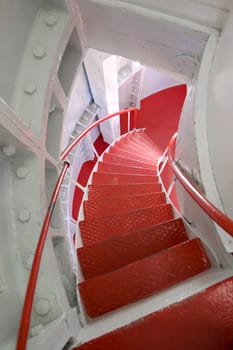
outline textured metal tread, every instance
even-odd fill
[[[126,157],[130,159],[138,160],[143,162],[147,162],[151,164],[157,164],[158,158],[156,159],[155,157],[151,158],[152,157],[146,157],[144,153],[142,157],[142,155],[135,152],[128,152],[127,150],[118,148],[117,147],[113,147],[109,149],[109,154],[115,154],[117,155]]]
[[[190,241],[187,241],[176,246],[168,249],[160,253],[135,262],[115,271],[89,279],[79,284],[79,290],[87,313],[91,318],[96,317],[120,307],[131,303],[154,294],[164,289],[189,278],[209,268],[210,263],[200,240],[197,238]]]
[[[96,200],[92,198],[84,202],[84,208],[85,218],[88,219],[94,218],[100,216],[109,215],[122,212],[143,208],[151,207],[167,203],[166,202],[166,195],[162,192],[157,193],[146,194],[126,196],[121,196],[113,198],[101,198]]]
[[[156,168],[156,164],[153,164],[139,161],[123,157],[123,156],[114,155],[109,153],[105,153],[103,157],[103,161],[104,161],[117,164],[126,165],[130,166],[143,167],[147,169],[150,169],[155,170]]]
[[[113,147],[117,149],[119,151],[126,151],[129,153],[136,154],[139,156],[146,158],[150,160],[159,159],[157,158],[161,155],[154,152],[152,152],[135,145],[124,145],[124,143],[120,143],[119,141],[119,143],[114,145]],[[111,152],[111,149],[110,150]]]
[[[150,184],[150,183],[127,184],[121,184],[115,185],[107,184],[93,185],[89,185],[88,190],[88,197],[89,199],[110,198],[117,197],[122,194],[126,195],[143,194],[155,192],[160,192],[162,189],[161,184],[155,183]]]
[[[92,184],[113,184],[134,183],[153,183],[158,182],[158,178],[157,176],[149,175],[143,175],[145,174],[140,175],[128,174],[108,173],[98,171],[93,174],[92,180]]]
[[[143,141],[143,140],[133,138],[135,139],[133,139],[121,138],[120,140],[116,142],[116,146],[118,146],[118,145],[133,149],[137,149],[144,152],[148,152],[148,153],[153,155],[157,153],[159,151],[155,148],[153,148],[148,144]]]
[[[185,350],[232,350],[233,338],[233,276],[216,284],[193,296],[174,304],[166,308],[146,316],[132,323],[88,342],[73,350],[138,350]]]
[[[121,145],[128,148],[133,149],[137,148],[138,149],[153,155],[161,155],[161,151],[158,147],[154,146],[156,145],[152,146],[145,141],[145,139],[140,138],[135,135],[134,138],[129,139],[129,138],[126,137],[119,140],[116,144]]]
[[[100,243],[80,248],[77,251],[79,260],[85,279],[92,278],[92,277],[110,272],[126,265],[149,256],[176,245],[188,239],[183,223],[181,219],[176,219],[174,220],[165,222],[165,223],[154,226],[122,236],[113,238]]]
[[[112,237],[121,235],[150,226],[173,219],[173,213],[172,208],[170,204],[165,204],[158,206],[137,210],[101,217],[95,219],[80,221],[79,226],[82,239],[84,246],[88,244],[93,244]]]
[[[140,174],[151,175],[155,175],[155,169],[151,170],[152,169],[146,169],[142,167],[125,165],[119,164],[115,164],[110,162],[102,161],[104,162],[100,162],[98,166],[98,171],[103,172],[117,173],[126,174],[133,174],[138,175],[136,174],[142,175]]]

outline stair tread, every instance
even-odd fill
[[[96,199],[92,198],[84,202],[84,208],[85,218],[94,218],[99,216],[110,215],[116,213],[123,212],[136,209],[145,208],[160,205],[166,203],[166,195],[162,192],[156,192],[158,193],[144,194],[125,196],[121,196],[114,198],[102,198]]]
[[[155,175],[155,169],[152,170],[137,166],[127,165],[118,164],[105,161],[101,162],[100,162],[98,166],[98,171],[102,172],[119,173],[132,174],[136,174]]]
[[[128,234],[110,239],[96,244],[80,248],[77,251],[79,260],[85,279],[93,277],[97,275],[104,274],[117,269],[121,267],[170,247],[178,244],[188,239],[183,223],[181,219],[176,219]]]
[[[149,350],[179,350],[183,349],[194,350],[218,350],[222,349],[227,350],[232,350],[233,338],[233,297],[233,276],[220,282],[193,296],[159,311],[155,312],[124,327],[118,329],[82,345],[76,350],[120,350],[142,349]]]
[[[84,245],[96,243],[106,239],[114,236],[121,235],[150,226],[173,219],[173,213],[172,208],[170,204],[166,204],[158,206],[142,209],[134,210],[127,212],[106,216],[88,220],[80,221],[79,223],[80,231],[82,239]]]
[[[96,317],[100,315],[154,294],[160,291],[195,275],[205,270],[210,267],[210,263],[199,238],[192,239],[194,240],[184,242],[174,247],[168,249],[160,253],[142,259],[112,272],[89,279],[79,284],[79,289],[87,314],[91,317]]]
[[[154,170],[155,168],[156,170],[156,165],[149,162],[144,162],[130,159],[123,156],[114,155],[109,153],[106,153],[103,157],[103,161],[109,162],[117,164],[123,164],[133,166],[137,166],[146,168]]]
[[[159,153],[155,148],[153,148],[148,144],[139,139],[131,139],[123,138],[116,142],[117,148],[118,146],[123,147],[132,150],[137,149],[140,151],[145,152],[152,155]]]
[[[158,182],[158,177],[154,175],[139,175],[129,174],[111,173],[107,173],[98,171],[93,174],[92,183],[93,184],[105,184],[110,183],[110,184],[131,183],[153,183]]]
[[[139,154],[134,151],[135,152],[129,152],[124,149],[116,148],[113,147],[109,149],[109,154],[115,154],[117,155],[126,157],[130,159],[139,160],[145,162],[147,162],[151,164],[156,164],[158,160],[158,156],[156,159],[156,157],[150,158],[152,157],[147,157],[144,155]]]
[[[119,194],[132,195],[137,194],[141,194],[154,192],[158,192],[162,190],[161,184],[155,183],[149,184],[151,183],[139,183],[135,184],[118,184],[114,185],[108,184],[90,185],[89,188],[88,197],[89,199],[93,198],[97,199],[98,198],[111,198],[119,196]]]

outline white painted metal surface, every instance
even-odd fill
[[[0,142],[1,146],[0,163],[1,194],[0,271],[0,349],[13,350],[18,327],[22,303],[35,246],[48,200],[59,169],[58,157],[61,144],[65,145],[76,123],[73,117],[81,118],[85,104],[90,100],[90,93],[81,67],[88,48],[103,50],[111,54],[118,54],[170,73],[174,77],[188,81],[194,86],[202,55],[210,35],[217,35],[222,26],[232,4],[231,0],[212,0],[194,1],[182,0],[128,1],[50,0],[46,2],[39,0],[3,0],[0,5],[0,77]],[[55,212],[43,260],[34,304],[28,349],[61,350],[70,339],[82,341],[132,321],[150,312],[193,293],[229,275],[229,270],[212,272],[187,283],[183,295],[179,287],[167,291],[163,298],[159,296],[112,313],[108,318],[102,318],[80,331],[79,311],[76,298],[76,281],[74,275],[75,266],[72,257],[69,238],[64,233],[64,226],[58,204]],[[230,21],[221,42],[211,78],[214,86],[216,77],[225,77],[220,74],[225,63],[231,75],[231,52],[227,44]],[[227,178],[227,186],[222,187],[225,180],[216,172],[216,178],[226,210],[231,213],[231,200],[228,191],[232,178]],[[92,78],[97,76],[98,65],[93,61],[88,79],[93,92],[100,95],[97,84]],[[213,137],[209,134],[212,162],[216,171],[220,165],[213,162],[221,157],[212,145]],[[216,119],[215,130],[219,131],[217,113],[213,104],[208,115]],[[199,175],[195,142],[192,146],[194,167]],[[224,93],[220,105],[220,111],[224,110],[229,101]],[[191,95],[191,103],[187,105],[191,113],[195,108],[193,102],[196,97]],[[107,114],[106,104],[99,101],[102,115]],[[218,249],[220,242],[209,239]],[[228,108],[227,121],[232,125]],[[186,197],[183,205],[191,204]],[[223,80],[216,79],[220,88]],[[64,120],[63,139],[60,138]],[[232,91],[230,79],[228,90]],[[210,97],[216,92],[210,91]]]

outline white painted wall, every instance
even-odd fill
[[[78,0],[83,20],[83,24],[89,46],[98,50],[121,56],[123,55],[131,60],[138,61],[143,65],[154,67],[159,67],[165,71],[172,72],[177,79],[181,79],[190,80],[195,72],[203,51],[211,29],[189,21],[160,12],[143,7],[137,7],[131,4],[114,1],[104,1]]]
[[[233,48],[232,44],[233,22],[233,10],[228,20],[219,41],[211,70],[210,78],[208,86],[207,105],[207,131],[211,162],[217,187],[221,200],[221,201],[226,213],[233,218],[233,202],[232,198],[233,180],[233,159],[232,155],[233,143],[233,104],[232,100],[233,82]]]
[[[167,1],[159,0],[121,0],[122,2],[134,4],[138,6],[147,8],[153,10],[159,11],[190,21],[218,29],[221,29],[223,25],[227,15],[228,10],[232,7],[232,0],[201,0],[203,1],[195,0],[165,0]]]
[[[182,82],[172,77],[172,73],[171,75],[166,74],[155,69],[153,69],[149,67],[143,67],[143,82],[141,88],[141,99],[143,99],[148,96],[152,95],[152,94],[172,86],[178,85],[182,83]]]

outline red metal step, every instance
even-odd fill
[[[143,175],[125,174],[98,172],[100,171],[93,173],[92,183],[93,185],[102,184],[114,184],[135,183],[153,183],[158,182],[158,178],[157,176],[149,175]]]
[[[117,173],[126,174],[131,174],[155,175],[155,168],[154,170],[148,169],[146,169],[142,167],[129,166],[125,165],[111,163],[104,161],[105,162],[100,162],[98,166],[98,171],[103,172]]]
[[[145,133],[141,134],[143,133],[136,132],[136,133],[129,135],[131,134],[126,135],[126,137],[120,139],[118,142],[123,142],[121,143],[129,144],[129,143],[137,145],[142,148],[145,149],[145,148],[154,153],[155,151],[157,154],[158,150],[160,153],[161,151],[158,146],[154,144],[152,140],[147,137]]]
[[[156,145],[150,137],[143,131],[138,131],[140,132],[135,132],[132,138],[134,140],[136,139],[141,141],[142,142],[147,144],[152,147],[152,149],[156,151],[160,151],[161,152],[160,148]]]
[[[143,156],[137,152],[136,151],[132,152],[128,152],[127,150],[118,148],[117,147],[113,147],[109,149],[109,154],[115,154],[115,155],[127,157],[127,158],[144,162],[148,162],[151,164],[157,164],[157,162],[158,158],[154,157],[153,158],[149,157],[147,157],[144,153]]]
[[[116,142],[116,143],[117,148],[119,145],[123,146],[127,149],[128,147],[132,149],[136,149],[135,148],[143,151],[144,152],[148,152],[149,154],[154,155],[154,153],[157,153],[157,150],[156,150],[142,140],[130,137],[132,138],[130,139],[125,137]]]
[[[162,188],[160,184],[156,183],[140,183],[138,184],[130,184],[110,185],[112,184],[104,185],[90,185],[89,188],[88,197],[91,201],[92,199],[109,198],[117,197],[120,195],[118,194],[131,195],[143,194],[155,192],[160,192]]]
[[[86,343],[74,350],[143,350],[225,350],[233,350],[233,344],[233,279],[232,277],[214,285],[203,291],[185,300],[170,306],[158,312],[153,313],[128,325]]]
[[[170,204],[164,204],[164,205],[142,209],[131,211],[113,215],[101,217],[94,219],[80,221],[79,226],[82,239],[84,246],[89,244],[93,244],[112,237],[121,235],[125,234],[147,227],[163,222],[168,221],[173,219],[173,213],[172,208]]]
[[[136,146],[135,144],[131,144],[129,143],[126,145],[120,142],[118,142],[114,147],[114,148],[118,148],[116,149],[122,151],[126,151],[129,153],[134,154],[132,155],[136,154],[139,156],[146,158],[150,160],[153,160],[158,158],[158,154],[156,153],[143,148],[144,147]]]
[[[142,259],[158,252],[176,245],[188,239],[183,223],[181,219],[175,219],[177,220],[168,221],[162,224],[154,226],[122,236],[107,240],[100,243],[80,248],[77,251],[78,257],[85,279],[91,278],[95,276],[107,273],[120,268],[137,260]]]
[[[144,167],[142,168],[156,170],[156,166],[152,164],[144,162],[136,161],[138,160],[133,160],[123,157],[117,155],[109,154],[111,153],[106,153],[103,157],[103,162],[107,162],[124,165],[139,167]]]
[[[87,280],[79,284],[79,290],[87,313],[91,318],[96,317],[120,307],[131,303],[154,294],[164,289],[193,276],[209,268],[210,263],[200,240],[197,238],[191,241],[187,241],[160,253],[151,256],[133,263],[113,272],[95,277]]]
[[[96,199],[89,200],[84,202],[84,208],[85,218],[88,219],[94,218],[99,216],[110,215],[117,213],[124,212],[137,209],[151,207],[167,203],[166,202],[166,198],[163,192],[157,193],[145,194],[133,196],[123,196],[119,195],[119,197],[113,198],[102,198],[95,200]]]

